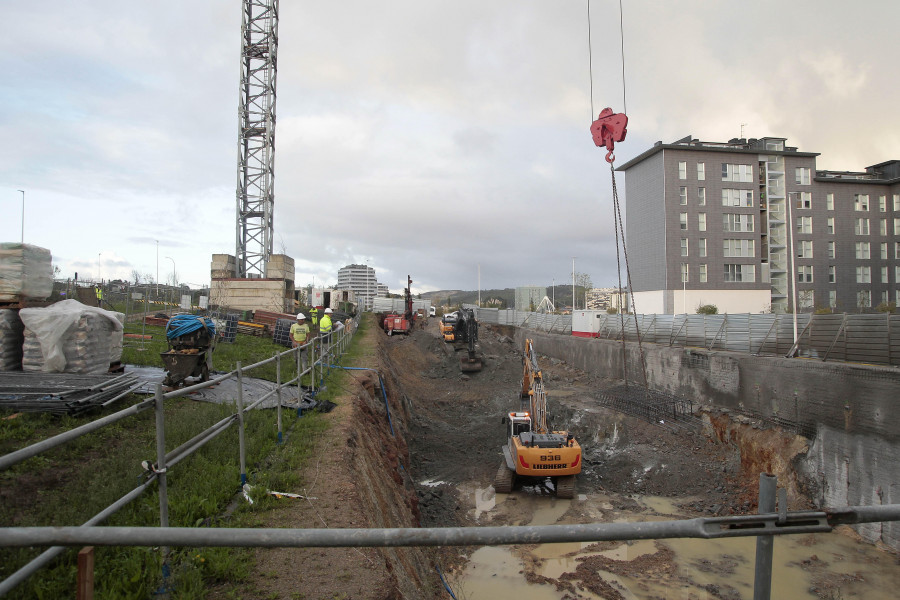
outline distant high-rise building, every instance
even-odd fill
[[[338,279],[336,288],[340,290],[351,290],[355,292],[356,297],[360,299],[362,310],[369,310],[372,306],[372,298],[379,296],[380,285],[377,281],[374,268],[364,265],[352,264],[341,268],[338,272]]]
[[[868,312],[882,302],[900,302],[900,159],[869,166],[862,173],[816,170],[816,154],[785,145],[786,138],[734,139],[727,142],[702,142],[689,136],[669,144],[658,143],[616,170],[625,172],[627,238],[634,299],[639,313],[694,313],[699,305],[714,304],[722,312],[790,312],[796,303],[800,313],[826,307],[840,312]]]

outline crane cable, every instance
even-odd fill
[[[610,162],[612,185],[618,283],[619,297],[621,298],[622,285],[620,251],[620,236],[621,238],[621,252],[624,256],[627,286],[632,312],[634,319],[640,359],[641,371],[644,387],[649,390],[645,357],[642,345],[641,334],[638,324],[625,238],[624,225],[617,190],[614,163]],[[622,70],[623,110],[627,115],[625,66],[624,53],[624,34],[622,0],[619,0],[620,28],[620,46]],[[589,61],[590,99],[591,105],[591,118],[594,119],[592,56],[590,0],[586,0],[587,4]],[[625,330],[625,321],[620,302],[619,311],[622,348],[623,379],[627,387],[628,381]]]

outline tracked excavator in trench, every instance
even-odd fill
[[[501,420],[507,427],[508,443],[503,446],[503,460],[493,483],[497,493],[510,493],[518,484],[531,480],[543,480],[550,478],[558,498],[573,498],[575,494],[575,477],[582,469],[582,449],[572,434],[564,430],[550,431],[547,398],[532,341],[527,338],[523,355],[523,378],[519,411],[510,412]]]

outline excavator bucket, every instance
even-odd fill
[[[460,359],[460,368],[462,372],[477,372],[482,370],[483,366],[483,363],[480,357],[470,358],[467,356],[462,356]]]

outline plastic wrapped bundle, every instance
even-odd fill
[[[15,309],[2,309],[0,313],[0,371],[16,371],[22,369],[22,362],[24,335],[24,326],[19,316],[19,311]]]
[[[15,243],[1,243],[0,248],[0,302],[16,302],[24,300],[42,300],[47,298],[51,295],[53,286],[52,271],[52,257],[49,250],[34,245]]]
[[[84,305],[74,300],[67,300],[47,307],[22,309],[20,315],[25,327],[22,366],[25,371],[61,372],[94,374],[107,372],[111,362],[120,359],[123,333],[122,323],[124,315]]]

